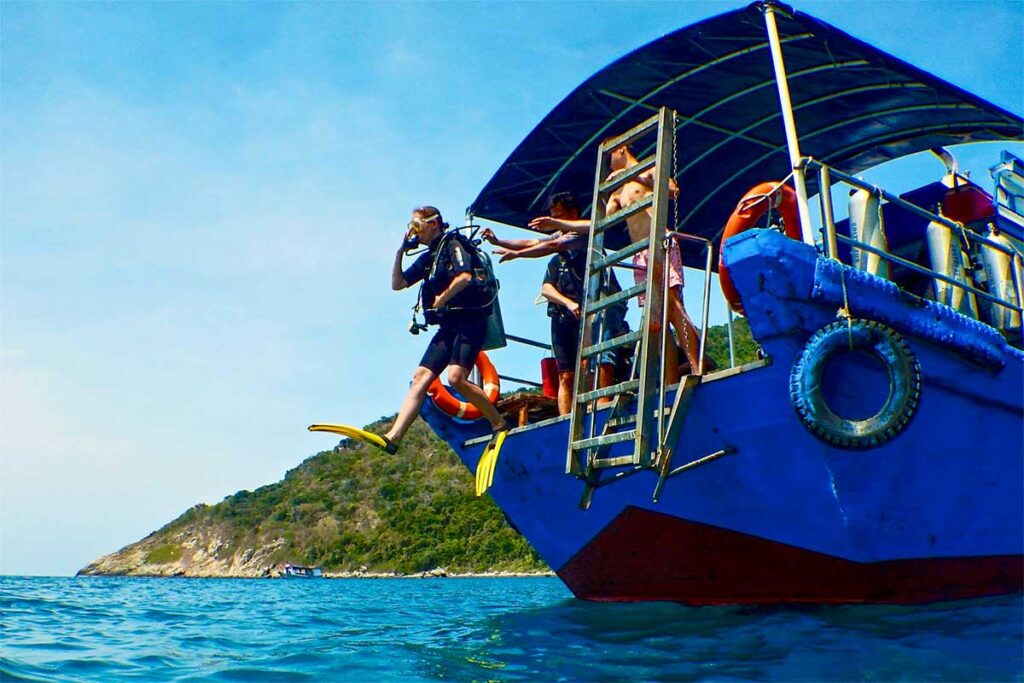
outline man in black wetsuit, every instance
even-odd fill
[[[402,270],[403,256],[408,247],[405,243],[397,252],[392,271],[392,289],[398,291],[424,280],[422,305],[428,322],[438,322],[439,326],[413,375],[412,385],[390,430],[384,436],[390,452],[395,448],[417,416],[429,386],[448,366],[448,383],[482,413],[496,432],[504,428],[503,420],[482,389],[469,381],[468,376],[484,343],[492,303],[473,280],[473,256],[456,234],[446,234],[447,226],[437,208],[424,206],[413,210],[411,226],[418,235],[418,242],[429,247],[408,269]]]

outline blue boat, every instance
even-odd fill
[[[1024,119],[783,4],[759,2],[668,34],[602,69],[568,95],[518,146],[470,206],[473,216],[520,227],[542,212],[551,193],[569,188],[590,202],[589,286],[582,312],[583,339],[595,339],[610,304],[647,292],[640,329],[581,348],[573,413],[512,429],[495,464],[488,494],[578,598],[614,601],[669,600],[691,604],[914,603],[1016,592],[1024,586],[1024,354],[1021,350],[1021,257],[1024,234],[1024,165],[1009,153],[993,161],[994,193],[959,174],[945,146],[978,141],[1021,141]],[[730,304],[745,315],[763,356],[755,362],[667,382],[664,360],[666,269],[650,268],[645,281],[616,295],[602,294],[601,277],[643,248],[653,263],[664,263],[672,240],[682,243],[685,264],[705,272],[705,335],[709,279],[727,270]],[[882,162],[931,149],[948,165],[943,179],[899,196],[855,177]],[[605,216],[605,199],[630,178],[608,176],[608,154],[626,141],[642,153],[628,176],[655,169],[655,188],[645,200]],[[455,419],[427,400],[421,415],[475,472],[488,439],[486,424]],[[632,373],[613,387],[596,387],[583,369],[597,352],[636,343]],[[642,210],[653,216],[648,239],[625,240],[622,224]],[[849,201],[848,218],[836,220],[834,204]],[[674,201],[669,176],[681,190]]]

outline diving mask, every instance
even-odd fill
[[[427,224],[437,220],[438,216],[434,215],[426,218],[413,218],[407,225],[407,231],[404,243],[406,249],[414,249],[420,245],[420,237],[424,230]]]
[[[417,248],[419,245],[419,236],[422,228],[418,221],[410,221],[407,226],[407,232],[403,243],[403,247],[406,251]]]

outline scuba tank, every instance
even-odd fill
[[[884,222],[879,197],[868,190],[860,189],[851,192],[849,201],[848,210],[851,238],[868,246],[888,253],[888,246],[884,228]],[[854,267],[885,279],[891,279],[889,262],[877,254],[852,246],[851,251],[851,260]]]
[[[1006,251],[982,243],[978,249],[986,288],[991,295],[1012,304],[1016,304],[1020,283],[1014,283],[1013,259],[1019,260],[1016,275],[1020,276],[1019,255],[1010,239],[991,228],[985,239],[1005,247]],[[993,302],[986,301],[984,307],[988,315],[988,322],[1001,331],[1018,331],[1021,327],[1021,316],[1019,312]]]
[[[487,302],[477,306],[453,306],[449,304],[441,309],[432,309],[424,310],[424,319],[426,324],[417,324],[416,315],[421,308],[426,284],[428,280],[432,279],[437,267],[439,259],[435,258],[428,275],[421,286],[410,329],[411,333],[416,334],[420,331],[426,331],[427,326],[440,323],[440,318],[447,314],[487,309],[487,330],[482,350],[490,350],[507,346],[507,341],[498,298],[499,282],[495,276],[489,255],[479,248],[480,241],[460,234],[456,230],[449,230],[438,238],[443,241],[438,246],[438,252],[445,248],[445,241],[453,239],[457,240],[467,252],[471,260],[472,280],[471,287],[476,287],[481,300]]]
[[[961,246],[960,240],[945,224],[932,220],[927,227],[927,243],[932,269],[936,272],[958,282],[973,286],[968,266],[968,258]],[[978,309],[975,295],[944,280],[933,278],[933,298],[936,302],[949,306],[962,314],[978,318]]]

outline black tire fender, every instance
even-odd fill
[[[875,321],[857,319],[849,321],[838,321],[823,328],[810,337],[792,369],[790,377],[790,398],[801,421],[810,432],[824,441],[843,448],[862,449],[877,447],[893,439],[906,427],[917,410],[921,391],[921,367],[915,355],[906,342],[896,331]],[[875,356],[887,368],[889,381],[888,398],[876,414],[862,419],[849,419],[838,415],[827,405],[822,386],[822,379],[826,367],[837,355],[849,351],[861,351]]]

